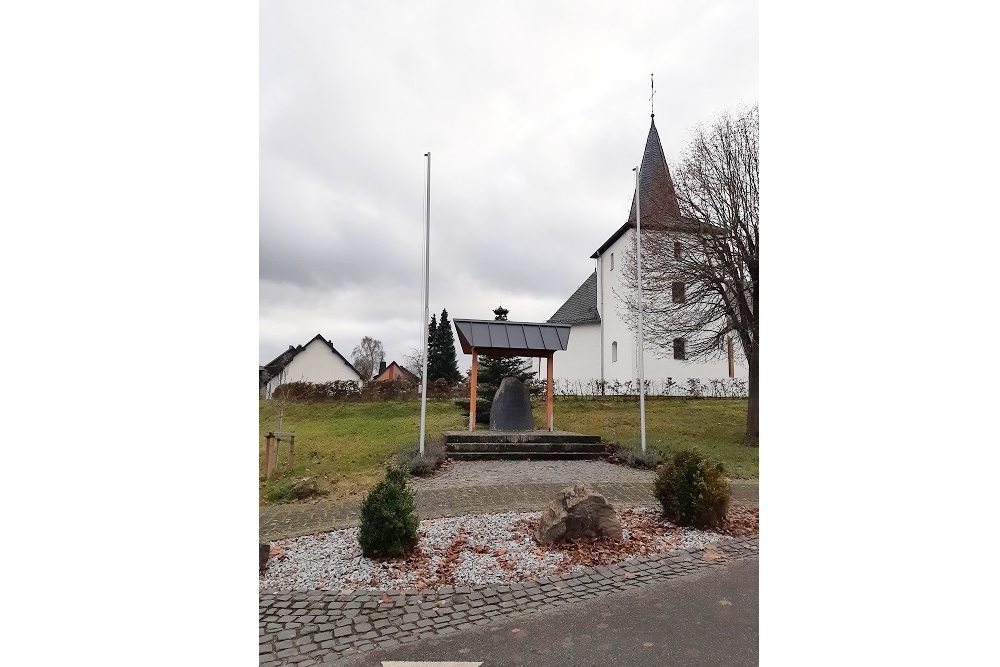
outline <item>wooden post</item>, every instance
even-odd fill
[[[734,358],[734,354],[733,339],[731,334],[730,334],[727,341],[728,353],[728,369],[730,378],[735,378]]]
[[[472,357],[472,361],[470,377],[470,403],[469,432],[474,431],[475,427],[476,419],[477,381],[478,383],[478,356],[474,347],[471,349]]]
[[[269,432],[266,437],[265,458],[265,478],[268,479],[272,478],[274,468],[272,460],[273,459],[274,443],[275,438],[274,434]]]
[[[547,356],[547,417],[548,431],[553,432],[553,353],[549,352]]]
[[[295,436],[293,432],[290,437],[289,444],[289,462],[288,466],[290,470],[294,465],[294,452]]]

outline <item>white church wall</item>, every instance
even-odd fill
[[[587,382],[596,382],[600,376],[600,324],[579,324],[572,326],[567,350],[555,353],[553,361],[553,377],[559,393],[585,393]],[[544,381],[547,371],[543,360],[539,379]],[[580,391],[572,391],[579,385]]]
[[[635,231],[630,229],[611,245],[597,260],[598,282],[598,309],[602,316],[603,334],[604,379],[607,386],[630,383],[633,388],[637,385],[638,374],[637,337],[629,328],[623,316],[624,306],[619,297],[625,290],[625,271],[635,271],[635,265],[624,263],[627,251],[635,242]],[[726,350],[720,350],[716,358],[685,361],[674,359],[672,346],[661,348],[646,342],[644,346],[644,375],[652,393],[686,393],[689,379],[697,379],[710,396],[714,390],[718,393],[720,384],[713,385],[713,380],[719,381],[727,387],[726,391],[738,391],[740,385],[729,381],[728,356]],[[590,363],[576,357],[567,365],[565,361],[555,361],[554,376],[566,384],[586,386],[588,382],[600,379],[600,354]],[[599,348],[601,337],[600,327],[595,325],[574,325],[571,336],[571,349],[578,332],[587,331],[584,335],[589,344],[578,347],[576,354],[592,347],[594,339]],[[748,379],[748,367],[737,353],[735,367],[735,377],[744,382]],[[669,389],[670,381],[679,388]]]

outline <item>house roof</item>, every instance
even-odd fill
[[[294,346],[289,346],[288,350],[282,353],[264,367],[271,378],[278,376],[298,354],[302,351],[310,344],[318,339],[324,344],[350,368],[360,377],[360,373],[354,367],[333,345],[331,341],[324,339],[319,333],[304,345]]]
[[[397,362],[393,361],[387,366],[385,370],[376,377],[373,381],[383,381],[388,379],[388,377],[384,377],[392,374],[391,372],[394,367],[402,377],[408,381],[415,383],[419,383],[420,379],[414,374],[407,369],[398,365]]]
[[[641,162],[638,187],[638,198],[642,225],[670,231],[692,232],[698,229],[697,223],[681,216],[674,186],[665,158],[654,120],[651,124]],[[628,220],[590,257],[595,258],[601,255],[630,228],[636,227],[636,195],[634,191]]]
[[[564,324],[460,319],[456,317],[453,321],[464,353],[471,354],[474,347],[477,354],[532,357],[547,356],[549,352],[559,351],[567,349],[571,326]]]
[[[580,324],[599,323],[601,319],[597,307],[597,275],[596,269],[556,312],[547,321],[551,323]]]

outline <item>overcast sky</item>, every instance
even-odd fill
[[[537,2],[353,2],[264,0],[260,5],[260,210],[259,361],[264,365],[282,351],[322,333],[347,358],[364,335],[383,341],[388,363],[420,345],[426,151],[431,151],[431,313],[447,308],[451,317],[488,318],[501,302],[515,321],[545,321],[594,270],[591,254],[627,219],[636,167],[650,126],[650,73],[655,73],[655,119],[669,165],[674,166],[697,123],[710,122],[720,111],[757,103],[758,73],[757,4],[745,1]],[[460,368],[470,365],[460,353]]]

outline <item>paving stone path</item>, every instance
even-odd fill
[[[582,600],[622,592],[758,555],[758,538],[728,538],[704,548],[578,571],[536,581],[493,587],[466,587],[395,591],[264,591],[259,596],[259,627],[260,665],[295,665],[299,666],[351,662],[351,656],[428,638],[444,636],[466,629],[494,624],[549,611]],[[417,512],[423,518],[518,510],[538,510],[562,488],[574,481],[585,481],[616,504],[652,507],[652,473],[593,461],[533,462],[484,462],[461,462],[436,477],[415,481]],[[262,542],[355,526],[361,497],[298,504],[269,506],[260,509],[260,536]],[[733,496],[736,503],[757,504],[757,483],[733,482]]]

